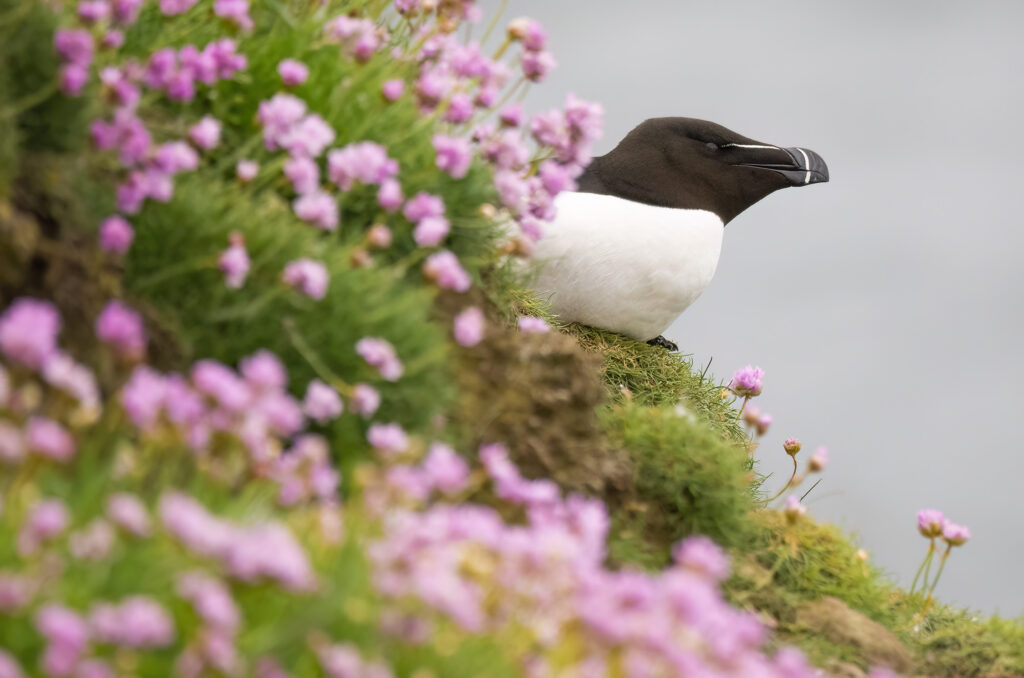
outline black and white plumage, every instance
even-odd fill
[[[659,336],[698,297],[714,276],[721,250],[724,226],[742,211],[778,189],[828,181],[828,167],[817,153],[803,148],[783,148],[747,138],[716,124],[689,118],[659,118],[647,120],[629,133],[609,154],[595,158],[578,181],[578,191],[560,194],[556,199],[557,215],[535,248],[535,258],[541,263],[536,289],[551,302],[553,311],[563,320],[579,322],[644,340],[670,344]]]

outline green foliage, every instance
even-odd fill
[[[750,490],[748,458],[744,449],[724,441],[699,420],[669,407],[645,407],[635,404],[627,404],[610,409],[601,416],[611,444],[626,449],[633,464],[637,506],[631,509],[641,515],[644,535],[655,538],[665,561],[671,544],[688,534],[705,534],[727,546],[741,545],[749,534],[752,526],[749,516],[754,504]]]

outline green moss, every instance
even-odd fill
[[[673,407],[645,407],[632,403],[614,407],[601,416],[610,443],[627,451],[634,470],[636,506],[623,508],[637,513],[644,525],[644,532],[666,559],[670,545],[688,534],[705,534],[726,545],[740,545],[748,538],[752,525],[749,515],[754,505],[750,490],[748,458],[744,449],[724,441],[697,418],[678,413]]]

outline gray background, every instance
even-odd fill
[[[722,379],[747,362],[761,365],[767,374],[759,405],[776,418],[757,455],[773,489],[789,477],[781,440],[796,435],[806,443],[802,459],[818,445],[828,445],[833,461],[808,502],[811,513],[855,533],[874,561],[907,586],[927,546],[916,531],[915,512],[934,507],[971,528],[975,538],[951,557],[937,592],[944,600],[1014,618],[1024,613],[1024,526],[1019,508],[1022,476],[1021,416],[1022,236],[1019,212],[1024,138],[1021,132],[1024,2],[882,2],[637,0],[629,3],[574,0],[511,0],[505,17],[532,15],[547,27],[559,67],[525,99],[530,112],[561,105],[568,91],[606,106],[606,131],[596,153],[606,152],[633,126],[647,117],[679,115],[709,119],[766,143],[814,148],[830,165],[832,183],[779,191],[729,224],[718,275],[703,295],[666,334]],[[488,16],[499,2],[482,2]]]

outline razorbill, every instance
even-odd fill
[[[805,148],[784,148],[750,139],[714,123],[691,118],[669,117],[646,120],[634,129],[607,155],[595,157],[578,180],[578,191],[562,193],[556,199],[557,215],[535,247],[535,259],[541,264],[535,288],[552,303],[552,311],[565,321],[574,321],[620,333],[674,350],[676,346],[661,336],[677,316],[690,306],[712,279],[718,263],[725,225],[747,208],[778,189],[829,181],[827,165],[819,155]]]

